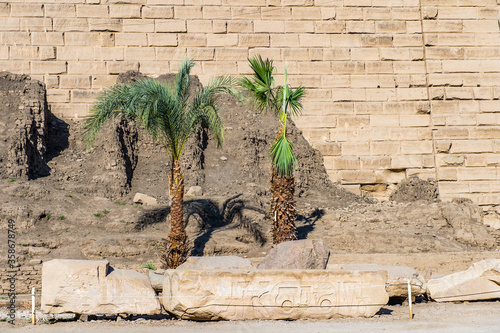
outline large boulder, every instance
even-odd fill
[[[412,296],[420,296],[425,294],[427,290],[427,286],[424,277],[417,271],[413,268],[405,266],[389,266],[374,264],[330,264],[326,267],[329,269],[354,270],[365,271],[387,271],[388,277],[386,289],[390,297],[396,297],[400,298],[408,296],[408,291],[407,282],[410,281],[411,285],[411,290]]]
[[[136,271],[115,269],[111,268],[108,261],[104,260],[89,261],[85,260],[67,260],[57,259],[42,263],[42,292],[41,309],[43,313],[110,314],[124,313],[133,314],[145,314],[150,315],[160,313],[160,304],[147,276]]]
[[[438,302],[455,301],[468,301],[477,300],[500,299],[500,259],[486,259],[473,264],[469,269],[442,277],[437,279],[432,279],[427,282],[429,297]]]
[[[377,313],[382,305],[386,304],[389,298],[385,288],[387,277],[386,272],[356,272],[321,270],[188,270],[176,269],[166,271],[163,288],[162,302],[165,309],[178,318],[202,321],[215,320],[261,320],[327,319],[341,317],[370,317]]]
[[[325,269],[327,265],[330,252],[329,250],[321,239],[306,239],[302,240],[290,241],[281,243],[272,248],[268,255],[260,263],[257,268],[260,269]]]
[[[184,269],[207,270],[217,270],[240,269],[253,269],[254,267],[252,263],[247,259],[235,256],[208,256],[200,257],[190,256],[186,261],[186,262],[179,266],[178,269]]]

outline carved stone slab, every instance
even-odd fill
[[[105,260],[66,260],[56,259],[44,263],[42,269],[42,290],[41,309],[43,313],[111,314],[125,313],[132,314],[155,314],[160,313],[160,304],[147,276],[135,271],[109,268],[109,262]]]
[[[388,277],[386,271],[370,272],[322,270],[176,270],[166,270],[164,280],[162,302],[166,310],[178,318],[203,321],[210,320],[226,320],[283,319],[287,320],[302,319],[326,319],[340,317],[372,317],[389,299],[385,286]]]

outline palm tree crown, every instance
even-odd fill
[[[239,83],[244,88],[251,94],[252,100],[256,103],[257,109],[261,112],[273,112],[279,119],[283,127],[280,134],[272,145],[270,154],[272,162],[279,174],[290,176],[295,168],[297,164],[295,156],[293,152],[293,145],[286,136],[286,127],[288,115],[295,116],[300,115],[302,108],[301,100],[305,90],[301,85],[296,90],[292,90],[287,83],[287,70],[285,67],[284,76],[284,86],[275,86],[274,74],[276,70],[271,59],[263,60],[259,54],[253,58],[248,59],[251,68],[253,72],[252,76],[242,78]]]
[[[98,133],[106,121],[118,117],[128,120],[134,120],[163,145],[171,157],[170,184],[169,188],[171,201],[171,226],[170,233],[165,241],[165,252],[162,256],[163,266],[167,268],[175,268],[187,258],[188,249],[183,217],[184,178],[181,171],[180,160],[184,146],[188,138],[201,126],[208,128],[217,144],[221,146],[224,140],[224,126],[219,114],[219,98],[221,93],[233,93],[234,81],[229,77],[216,78],[205,87],[199,89],[195,96],[191,97],[189,92],[190,82],[190,71],[194,64],[193,60],[186,60],[181,63],[175,82],[173,86],[150,79],[146,79],[131,83],[116,85],[104,91],[98,98],[84,125],[84,137],[89,148],[95,140]]]
[[[123,84],[118,84],[104,91],[98,98],[84,126],[85,139],[89,147],[93,144],[98,132],[106,121],[119,117],[129,120],[135,120],[168,150],[173,160],[179,160],[184,146],[187,140],[200,125],[208,128],[219,146],[224,142],[224,127],[218,111],[218,105],[220,93],[232,93],[233,81],[230,77],[221,77],[215,79],[205,87],[201,88],[192,99],[189,93],[190,81],[189,73],[194,64],[192,60],[182,61],[174,86],[151,79],[146,79],[131,83]]]

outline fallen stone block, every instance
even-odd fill
[[[408,290],[407,283],[410,279],[412,296],[420,296],[425,294],[427,290],[427,286],[424,277],[417,271],[413,268],[405,266],[389,266],[374,264],[328,264],[327,269],[355,270],[364,271],[387,271],[388,279],[386,289],[390,297],[408,297]]]
[[[269,253],[261,262],[257,267],[259,269],[325,269],[327,264],[330,253],[329,250],[321,239],[305,239],[303,240],[289,241],[281,243],[272,248]]]
[[[370,317],[376,314],[389,298],[385,288],[387,272],[372,272],[317,270],[175,270],[166,270],[163,288],[162,303],[166,311],[181,319],[187,319],[200,321],[217,320],[263,320],[325,319],[341,317]]]
[[[151,206],[157,205],[157,200],[154,198],[145,194],[141,193],[136,193],[133,199],[134,204],[135,203],[139,203],[149,205],[153,205]]]
[[[42,290],[41,309],[43,313],[49,313],[106,314],[110,315],[119,313],[140,314],[160,314],[160,304],[147,276],[136,271],[116,269],[111,268],[108,261],[104,260],[93,261],[89,260],[68,260],[57,259],[42,263]]]
[[[466,301],[481,300],[500,299],[500,259],[486,259],[473,264],[467,270],[455,273],[436,279],[432,279],[428,281],[427,285],[430,298],[438,302],[455,301]]]
[[[191,186],[186,193],[186,196],[189,197],[198,197],[203,195],[203,191],[202,187],[198,186]]]
[[[247,259],[242,258],[237,256],[206,256],[200,257],[190,256],[186,261],[186,262],[179,266],[178,269],[209,270],[217,270],[240,269],[253,269],[254,267],[252,263]]]

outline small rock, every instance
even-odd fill
[[[193,197],[198,196],[202,196],[203,195],[203,191],[201,187],[199,186],[191,186],[186,193],[186,196],[191,196]]]
[[[222,156],[219,158],[223,161],[227,161],[229,159],[227,157],[223,156]]]
[[[149,205],[157,205],[157,200],[154,198],[145,194],[141,193],[136,193],[133,199],[134,204],[135,203],[139,203]]]

